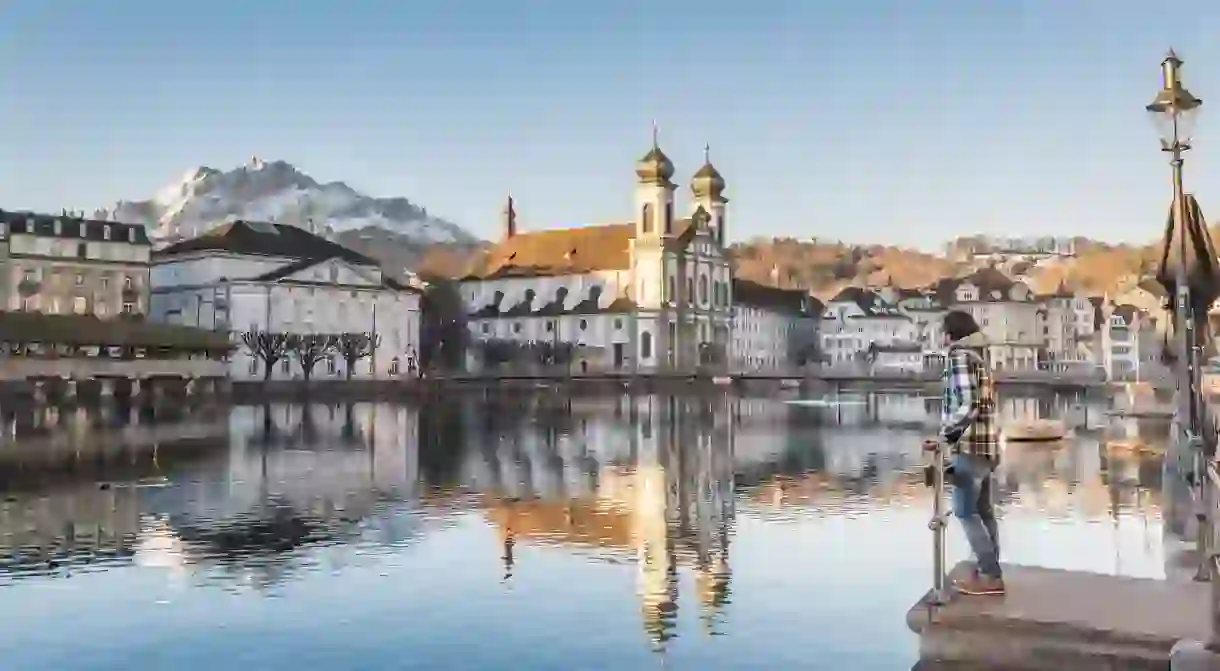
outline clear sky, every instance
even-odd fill
[[[1220,1],[1186,0],[1176,3],[1123,0],[895,0],[735,2],[726,1],[416,0],[211,0],[205,3],[138,0],[3,0],[0,19],[0,208],[91,209],[122,199],[143,199],[198,164],[231,169],[252,157],[288,160],[319,180],[342,180],[373,195],[403,195],[483,236],[496,235],[504,196],[512,191],[525,229],[631,218],[634,161],[649,148],[651,119],[659,123],[662,147],[676,162],[683,200],[706,141],[729,186],[731,239],[770,234],[931,247],[956,234],[1080,234],[1116,240],[1147,240],[1159,234],[1170,198],[1169,173],[1143,109],[1159,85],[1157,63],[1170,45],[1184,58],[1186,83],[1207,104],[1187,167],[1187,184],[1213,219],[1220,216],[1220,121],[1220,60]]]

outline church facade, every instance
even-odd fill
[[[737,305],[732,268],[725,244],[728,210],[724,179],[707,158],[691,180],[691,209],[684,216],[675,212],[674,165],[654,140],[652,148],[637,162],[634,215],[631,221],[564,229],[521,232],[511,197],[502,216],[503,237],[460,280],[460,291],[467,310],[472,347],[468,348],[468,367],[475,371],[504,363],[518,352],[545,362],[558,351],[576,372],[637,372],[686,371],[708,366],[724,369],[734,368],[733,346]],[[784,312],[787,320],[816,325],[817,311],[804,292],[793,292],[793,301],[769,301],[765,309]],[[756,358],[789,365],[786,341],[783,355]],[[805,333],[811,330],[786,327],[783,332]]]

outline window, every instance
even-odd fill
[[[389,369],[389,375],[393,376],[397,376],[399,373],[399,369],[400,363],[398,357],[394,357],[391,361]]]
[[[76,314],[85,314],[88,308],[87,303],[87,298],[78,296],[73,298],[73,312]]]
[[[708,299],[708,281],[706,276],[701,276],[699,283],[699,302],[703,304],[707,303]]]
[[[281,361],[281,368],[283,373],[286,374],[290,373],[290,360],[288,357],[284,357]]]
[[[333,355],[327,357],[327,368],[328,374],[334,375],[336,372],[336,361]]]
[[[135,227],[128,227],[128,242],[135,243],[136,239],[136,231]]]
[[[514,323],[512,328],[514,333],[520,333],[522,328],[520,322],[515,322],[517,323]]]
[[[582,332],[583,331],[587,329],[588,323],[586,319],[580,319],[579,322],[579,328]]]
[[[258,367],[259,361],[257,357],[251,356],[248,370],[250,375],[257,375],[258,371]]]
[[[99,285],[102,290],[107,290],[109,283],[109,277],[101,277],[99,280]]]
[[[103,226],[103,239],[107,241],[111,240],[111,226],[107,224]]]
[[[668,279],[668,294],[667,301],[671,303],[675,301],[677,297],[676,296],[675,279],[672,275]]]
[[[107,313],[107,309],[106,305],[102,304],[95,304],[95,314],[99,316],[105,316]]]
[[[131,290],[134,286],[134,281],[131,276],[123,275],[123,285],[125,290]]]
[[[650,332],[646,331],[641,334],[641,358],[647,359],[652,357],[652,337]]]
[[[60,302],[58,298],[54,298],[56,299],[52,299],[49,312],[52,314],[58,314],[60,311]]]
[[[130,302],[124,302],[122,306],[122,312],[125,314],[132,314],[136,312],[136,307],[134,303]]]
[[[552,321],[548,321],[546,324],[546,331],[549,333],[554,331],[555,323]]]
[[[87,258],[88,254],[88,248],[86,243],[78,243],[76,254],[78,258]]]
[[[77,273],[74,278],[74,282],[76,286],[82,286],[84,283],[84,274]]]
[[[615,318],[614,322],[614,326],[615,330],[621,330],[622,328],[622,319],[620,318]]]
[[[694,282],[692,277],[687,279],[686,293],[686,297],[688,305],[693,305],[695,297],[694,286]]]
[[[641,219],[642,229],[644,233],[651,233],[653,230],[653,213],[651,204],[643,204],[641,212]]]

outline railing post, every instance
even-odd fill
[[[933,537],[933,575],[932,588],[929,601],[930,605],[942,605],[948,602],[946,566],[946,544],[945,540],[946,514],[944,502],[945,478],[944,444],[939,440],[929,450],[932,456],[931,462],[926,466],[925,481],[933,490],[933,507],[932,517],[928,525]]]

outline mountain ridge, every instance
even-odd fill
[[[157,190],[146,200],[121,200],[109,207],[96,209],[94,217],[146,225],[155,243],[161,244],[196,236],[215,226],[234,219],[260,220],[299,226],[330,237],[361,229],[380,228],[414,245],[437,243],[465,245],[478,243],[480,239],[454,223],[431,214],[425,208],[404,197],[372,197],[340,181],[320,182],[284,160],[265,161],[255,157],[245,164],[229,170],[222,170],[202,165],[186,171],[180,179]]]

